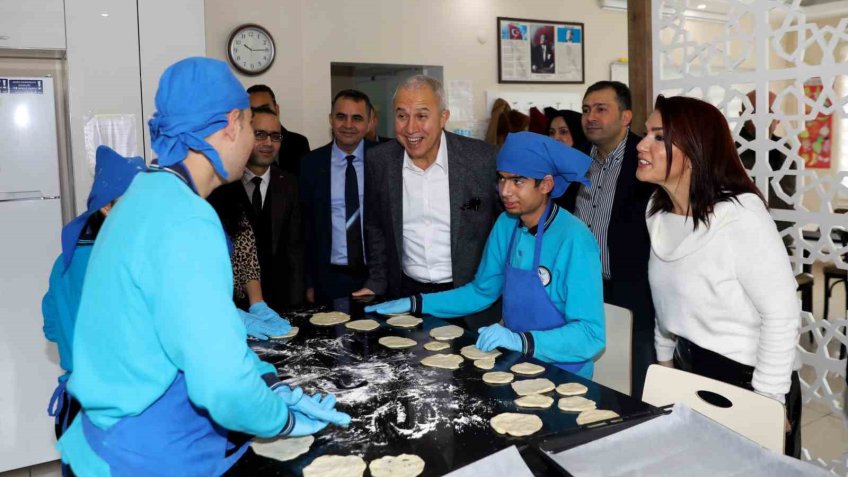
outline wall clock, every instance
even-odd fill
[[[256,24],[245,24],[235,28],[228,41],[228,59],[235,68],[246,75],[258,75],[268,70],[275,59],[275,45],[272,37],[266,29]]]

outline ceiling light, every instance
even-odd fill
[[[100,15],[103,17],[107,17],[110,15],[107,13],[101,13]]]
[[[702,10],[706,9],[707,5],[703,3],[696,5],[696,7],[697,9]]]

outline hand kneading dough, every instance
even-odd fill
[[[436,354],[425,357],[420,363],[425,366],[447,369],[458,369],[463,359],[461,356],[454,354]]]
[[[528,375],[534,375],[539,374],[545,371],[545,367],[531,363],[524,362],[512,366],[510,369],[513,372],[517,374]]]
[[[450,348],[450,345],[447,343],[435,341],[426,343],[423,348],[429,351],[439,351]]]
[[[385,456],[370,462],[369,469],[372,477],[416,477],[422,473],[426,464],[419,456],[410,454],[402,454],[398,456]]]
[[[345,323],[345,327],[352,330],[359,331],[371,331],[376,329],[380,327],[379,322],[372,319],[365,319],[359,320],[352,321]]]
[[[497,350],[493,350],[488,352],[485,352],[479,349],[474,345],[469,345],[464,347],[460,350],[460,354],[466,358],[470,360],[477,360],[489,358],[495,358],[501,355],[501,352]]]
[[[530,394],[519,398],[514,401],[516,405],[523,407],[542,408],[548,408],[553,404],[554,400],[552,397],[544,395],[536,394]]]
[[[299,327],[292,327],[289,332],[283,335],[277,336],[269,336],[270,339],[286,339],[291,338],[297,335],[299,331]]]
[[[390,325],[395,327],[404,328],[412,328],[417,326],[424,321],[420,318],[408,315],[402,315],[389,318],[386,322]]]
[[[502,413],[492,418],[490,422],[494,430],[501,434],[507,434],[518,437],[530,435],[540,430],[543,426],[542,420],[538,416],[530,414],[508,413]]]
[[[320,326],[332,326],[346,322],[350,320],[350,316],[346,313],[333,311],[335,312],[327,312],[315,313],[309,320],[313,325]]]
[[[402,337],[394,336],[388,336],[386,337],[381,337],[378,341],[378,343],[386,347],[394,349],[398,349],[411,347],[416,345],[416,341],[411,339]]]
[[[585,394],[589,390],[585,385],[578,383],[563,383],[556,387],[556,392],[561,395],[566,396],[573,396]]]
[[[292,438],[256,439],[250,444],[256,454],[269,458],[281,461],[287,461],[292,460],[308,451],[314,441],[314,437],[310,435],[308,436]]]
[[[474,360],[474,366],[480,369],[488,370],[493,368],[495,363],[495,358],[486,358]]]
[[[529,379],[517,381],[512,383],[512,388],[519,396],[523,396],[531,394],[540,394],[554,390],[555,386],[553,382],[545,378],[538,378],[536,379]]]
[[[430,329],[430,336],[437,340],[444,341],[453,339],[462,336],[464,333],[464,329],[458,326],[454,325],[449,325],[445,326]]]
[[[583,425],[599,421],[621,417],[613,411],[607,410],[592,409],[580,413],[576,419],[577,425]]]
[[[485,383],[492,384],[504,384],[512,382],[515,376],[511,373],[507,372],[496,371],[498,372],[488,372],[484,374],[482,378]]]
[[[579,396],[571,396],[569,397],[561,398],[558,403],[558,406],[560,410],[568,412],[581,412],[597,408],[595,401]]]
[[[366,463],[361,457],[357,456],[324,455],[317,458],[311,463],[303,469],[303,477],[361,477],[367,467]]]

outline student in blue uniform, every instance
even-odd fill
[[[150,121],[151,145],[158,156],[158,164],[136,178],[109,215],[92,250],[81,299],[73,343],[74,367],[67,389],[80,402],[82,410],[57,445],[64,462],[78,475],[210,476],[223,474],[245,451],[247,442],[238,442],[234,432],[267,437],[279,435],[300,436],[315,433],[330,424],[347,425],[351,417],[334,409],[334,397],[308,396],[279,382],[274,367],[259,360],[247,345],[245,327],[231,299],[232,274],[225,235],[217,215],[205,199],[215,187],[238,178],[255,143],[247,94],[224,62],[204,58],[190,58],[171,65],[162,75],[156,97],[157,112]]]
[[[66,225],[62,231],[62,254],[55,260],[49,280],[49,288],[42,301],[45,338],[57,344],[61,366],[66,373],[59,377],[59,383],[50,401],[48,413],[55,418],[56,438],[60,437],[79,410],[79,403],[66,393],[65,387],[73,367],[71,348],[84,277],[93,245],[100,228],[114,203],[125,191],[136,174],[145,169],[145,161],[140,157],[125,158],[106,146],[99,146],[96,152],[95,173],[92,189],[87,200],[87,210]]]
[[[417,295],[367,307],[365,312],[426,314],[444,318],[460,317],[485,309],[503,295],[503,325],[496,324],[479,329],[477,347],[485,351],[500,347],[523,353],[588,378],[592,377],[594,356],[604,348],[605,341],[601,268],[597,242],[584,224],[568,212],[558,207],[552,200],[562,195],[571,181],[583,182],[591,159],[584,154],[540,134],[521,132],[508,135],[497,157],[498,187],[506,211],[497,220],[491,232],[475,280],[460,288],[440,293]]]

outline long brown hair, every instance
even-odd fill
[[[671,171],[672,145],[676,146],[690,162],[692,168],[689,192],[689,211],[693,217],[694,229],[702,222],[707,228],[716,203],[735,199],[739,194],[754,193],[767,205],[763,196],[748,175],[742,164],[725,117],[716,107],[701,100],[680,96],[666,98],[661,95],[656,99],[655,108],[661,116],[666,154],[666,179]],[[664,189],[658,187],[654,194],[649,216],[659,212],[670,212],[674,208],[671,199]]]

